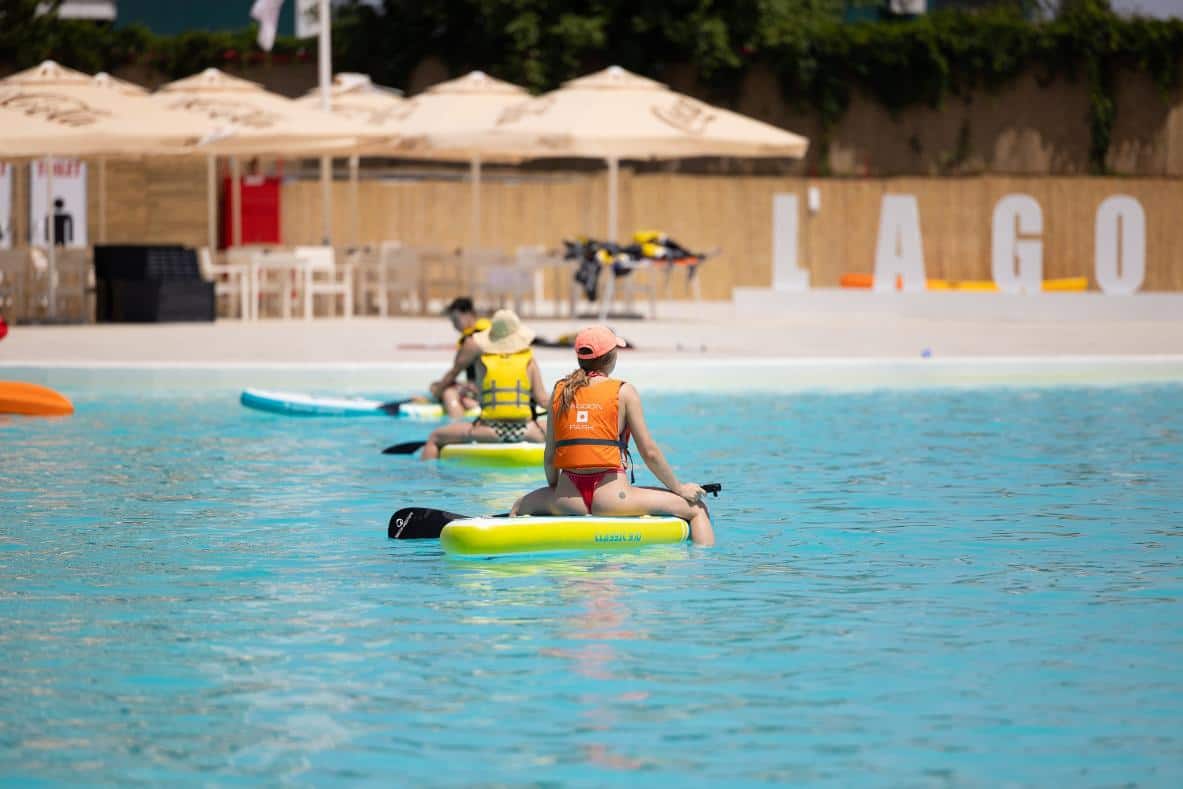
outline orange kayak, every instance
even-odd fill
[[[12,381],[0,381],[0,414],[16,414],[46,416],[68,415],[73,413],[75,407],[69,400],[54,390],[35,384]]]

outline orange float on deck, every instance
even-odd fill
[[[74,412],[74,405],[61,394],[49,388],[31,383],[11,381],[0,381],[0,414],[16,414],[40,416],[53,416],[68,415]]]
[[[927,279],[926,290],[945,290],[991,292],[999,291],[995,282],[987,280],[963,280]],[[1046,292],[1080,292],[1088,290],[1088,277],[1070,277],[1042,281],[1042,290]],[[873,288],[874,278],[872,274],[862,273],[847,273],[840,276],[839,285],[844,288],[867,289]],[[896,276],[895,290],[902,290],[902,277]]]
[[[1088,277],[1069,277],[1067,278],[1050,279],[1042,281],[1042,290],[1049,292],[1082,292],[1088,290]]]
[[[872,288],[874,279],[872,274],[858,273],[847,273],[840,276],[840,287],[847,288],[852,288],[867,289]]]

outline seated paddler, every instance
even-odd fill
[[[462,419],[467,410],[477,405],[475,386],[475,363],[469,360],[474,358],[477,350],[472,338],[477,333],[490,328],[490,320],[478,317],[472,299],[465,297],[460,297],[453,300],[444,311],[459,335],[452,367],[441,379],[432,383],[429,387],[432,397],[443,406],[448,417],[454,420]],[[467,378],[464,382],[459,379],[462,374]]]
[[[440,448],[448,444],[472,442],[489,443],[543,442],[546,436],[536,417],[536,405],[547,401],[548,396],[539,367],[531,349],[534,332],[523,325],[512,310],[500,310],[494,314],[488,329],[472,335],[473,345],[471,350],[462,350],[457,363],[474,364],[476,374],[475,381],[481,411],[474,423],[458,422],[437,429],[430,435],[421,456],[424,460],[438,457]]]
[[[680,482],[645,423],[639,392],[630,383],[611,377],[617,361],[617,349],[625,345],[607,326],[594,326],[578,332],[574,344],[579,367],[555,385],[547,424],[544,463],[548,485],[524,496],[513,506],[512,515],[575,515],[588,514],[614,516],[671,515],[685,519],[690,525],[692,541],[702,545],[714,544],[714,534],[700,485]],[[644,463],[666,488],[634,486],[630,481],[629,460],[630,437]]]

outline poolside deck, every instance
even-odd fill
[[[1034,320],[954,308],[942,310],[871,310],[866,306],[884,303],[868,299],[835,304],[823,298],[781,304],[748,302],[669,302],[658,305],[658,320],[609,320],[618,332],[638,346],[637,358],[900,359],[965,357],[1132,356],[1183,355],[1183,296],[1177,307],[1157,305],[1152,313],[1133,309],[1090,318],[1091,302],[1081,302],[1076,315],[1061,310]],[[171,364],[372,364],[443,361],[454,341],[454,332],[444,318],[409,318],[277,321],[168,324],[109,324],[78,326],[14,326],[0,345],[0,365]],[[543,338],[555,338],[594,320],[525,319]]]

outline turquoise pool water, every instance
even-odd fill
[[[646,397],[650,423],[685,478],[726,483],[723,497],[712,501],[720,545],[541,560],[448,561],[434,544],[388,542],[385,521],[395,508],[414,503],[476,513],[499,511],[538,478],[529,472],[479,476],[378,453],[387,444],[424,436],[424,426],[385,420],[298,420],[243,410],[233,390],[161,390],[135,397],[116,372],[95,374],[94,386],[70,390],[79,412],[68,420],[0,420],[0,780],[6,783],[325,784],[344,779],[384,785],[817,783],[835,785],[1180,785],[1183,769],[1183,386],[830,394]]]

